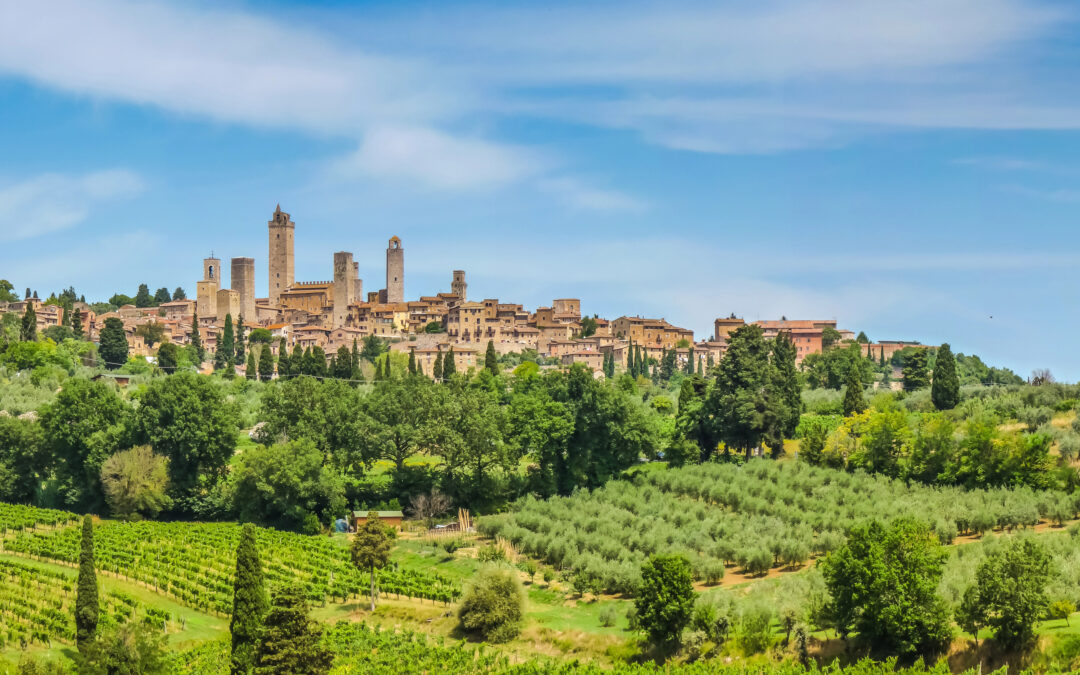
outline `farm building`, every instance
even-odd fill
[[[375,511],[380,521],[387,525],[400,529],[404,516],[402,511]],[[370,512],[365,511],[354,511],[352,515],[351,524],[354,530],[359,523],[367,518]]]

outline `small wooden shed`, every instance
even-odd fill
[[[392,526],[400,530],[404,516],[403,512],[399,510],[397,511],[375,511],[381,522],[385,525]],[[350,523],[354,529],[363,521],[367,519],[369,511],[354,511],[352,515],[352,522]]]

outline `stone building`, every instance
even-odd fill
[[[268,223],[269,235],[269,300],[271,306],[277,306],[279,298],[282,292],[294,285],[294,238],[295,224],[288,213],[282,212],[278,204],[272,218]]]
[[[204,274],[202,279],[196,283],[196,307],[198,314],[202,317],[212,318],[217,316],[217,296],[221,287],[220,278],[221,260],[213,257],[203,259]]]
[[[231,288],[239,295],[239,316],[243,316],[248,321],[256,321],[255,287],[254,274],[255,262],[253,258],[245,257],[231,258]]]
[[[465,271],[461,270],[454,270],[452,274],[451,293],[459,298],[461,302],[465,302],[467,299],[467,284],[465,278]]]
[[[358,267],[354,264],[352,252],[334,252],[333,261],[333,290],[332,294],[333,310],[333,327],[340,327],[345,325],[349,307],[359,300],[354,294],[356,290],[356,284],[353,277]]]
[[[404,303],[404,270],[403,251],[399,237],[394,236],[390,239],[386,254],[386,303]]]

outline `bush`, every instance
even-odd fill
[[[477,557],[481,563],[504,562],[506,561],[506,555],[502,548],[494,545],[489,545],[478,550]]]
[[[599,616],[601,626],[607,627],[611,627],[615,625],[617,621],[617,610],[615,605],[608,605],[602,609]]]
[[[545,583],[549,584],[555,579],[555,574],[553,570],[548,568],[543,571],[543,578]]]
[[[523,614],[524,596],[521,584],[512,569],[505,566],[492,565],[481,568],[465,591],[457,614],[464,631],[479,634],[486,641],[497,643],[509,641],[520,634]]]
[[[755,604],[743,608],[738,621],[735,638],[737,644],[746,656],[765,652],[772,645],[772,611],[768,606],[761,604]]]

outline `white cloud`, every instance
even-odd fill
[[[369,129],[356,153],[335,162],[332,172],[342,176],[355,176],[358,172],[372,177],[398,179],[404,178],[418,180],[429,186],[442,189],[471,189],[495,187],[519,181],[541,172],[550,162],[540,153],[533,150],[489,142],[481,139],[453,136],[431,128],[419,127],[386,126]]]
[[[128,198],[142,191],[143,183],[139,176],[126,170],[107,170],[76,176],[44,174],[18,182],[0,186],[0,212],[4,213],[7,224],[0,234],[0,241],[12,241],[31,238],[69,228],[83,221],[95,205],[114,200]]]
[[[995,156],[988,156],[984,157],[970,157],[955,159],[952,163],[958,165],[990,170],[1005,171],[1031,171],[1048,169],[1048,165],[1044,162],[1036,160],[1015,157]]]
[[[628,194],[615,190],[592,187],[578,179],[565,177],[543,179],[539,185],[540,189],[555,196],[561,201],[573,209],[604,212],[640,212],[646,208],[645,202]]]

